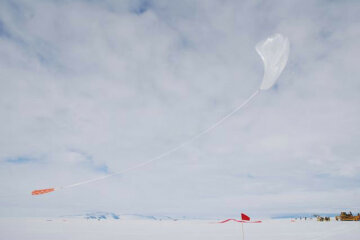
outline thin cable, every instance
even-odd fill
[[[110,177],[128,172],[145,166],[151,163],[161,159],[183,148],[193,142],[200,137],[208,133],[213,130],[245,106],[260,93],[260,89],[258,89],[249,97],[241,104],[232,111],[216,122],[209,127],[195,135],[191,138],[175,147],[170,149],[167,151],[159,155],[152,158],[141,163],[121,171],[110,174],[104,176],[91,179],[73,184],[61,187],[55,188],[55,190],[65,189],[66,188],[70,188],[89,183],[105,179]]]

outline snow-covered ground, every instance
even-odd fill
[[[128,240],[152,239],[161,240],[186,239],[186,240],[213,239],[242,239],[241,228],[241,224],[233,222],[224,224],[218,224],[211,220],[185,220],[173,221],[167,220],[163,221],[145,220],[100,220],[72,218],[58,218],[54,219],[38,218],[2,218],[0,221],[0,239],[9,240],[70,240],[95,239],[106,240],[110,239],[115,240],[121,239]],[[327,239],[325,240],[352,239],[358,239],[360,235],[360,222],[337,222],[332,220],[331,222],[301,221],[291,222],[289,218],[279,220],[266,220],[262,223],[258,224],[248,224],[244,225],[245,235],[245,239],[252,240],[263,240],[267,239],[286,240],[304,240],[309,239],[314,240]]]

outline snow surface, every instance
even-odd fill
[[[219,224],[211,220],[187,220],[171,221],[139,220],[102,220],[71,218],[58,218],[54,219],[38,218],[2,218],[0,221],[0,239],[13,240],[55,240],[59,239],[63,240],[70,239],[81,240],[102,239],[100,240],[117,239],[133,240],[148,239],[164,240],[177,239],[195,240],[204,239],[242,239],[241,230],[241,224],[233,222],[225,224]],[[301,221],[291,222],[290,219],[266,220],[260,224],[244,224],[245,235],[245,239],[252,240],[263,240],[268,239],[285,240],[303,240],[307,239],[316,240],[324,239],[328,240],[337,239],[357,239],[360,234],[360,222],[337,222],[332,220],[331,222]]]

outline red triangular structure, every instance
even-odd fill
[[[250,217],[246,215],[243,213],[241,213],[241,219],[245,221],[250,221]]]
[[[234,221],[239,222],[239,220],[233,219],[227,219],[219,222],[220,223],[225,223],[230,221]]]
[[[247,221],[243,220],[231,219],[227,219],[219,222],[217,223],[226,223],[230,221],[234,221],[240,223],[261,223],[263,222],[259,220],[257,221]]]

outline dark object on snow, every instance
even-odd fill
[[[342,221],[360,221],[360,213],[357,214],[359,215],[353,215],[351,211],[348,215],[346,212],[341,212],[340,215],[335,217],[335,218],[338,222],[339,220]]]

